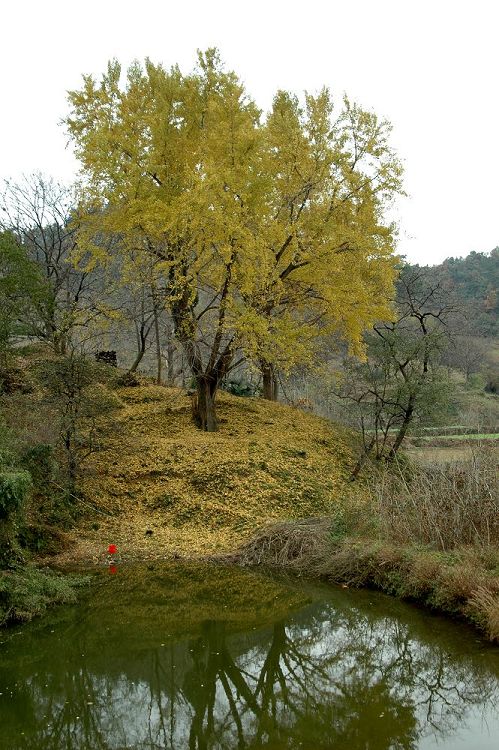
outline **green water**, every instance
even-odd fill
[[[78,606],[53,609],[45,619],[0,634],[0,749],[93,749],[226,748],[297,748],[348,750],[422,749],[459,750],[496,750],[499,746],[499,649],[487,645],[471,630],[377,594],[282,581],[236,569],[193,565],[155,565],[101,572]]]

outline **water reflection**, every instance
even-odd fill
[[[418,612],[373,595],[301,590],[239,572],[234,589],[230,590],[231,572],[224,572],[211,602],[207,599],[210,586],[205,570],[187,576],[198,595],[187,614],[188,595],[183,585],[177,601],[170,591],[168,604],[138,579],[120,582],[121,589],[103,585],[84,607],[54,611],[50,620],[14,631],[0,653],[0,747],[13,750],[18,748],[108,750],[174,748],[334,748],[338,750],[412,750],[433,738],[441,748],[454,748],[454,735],[479,714],[487,720],[491,732],[499,730],[499,653],[472,640],[469,631],[426,618]],[[132,590],[132,597],[110,609],[111,595]],[[142,606],[134,606],[133,589],[141,592]],[[152,598],[157,602],[144,615],[143,602]],[[212,607],[220,612],[218,618],[203,618]],[[480,737],[475,737],[472,747],[480,747]],[[204,601],[199,602],[201,581]],[[258,605],[257,617],[250,613]]]

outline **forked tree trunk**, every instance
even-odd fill
[[[215,401],[218,383],[211,378],[199,376],[196,380],[196,392],[194,395],[192,404],[194,420],[199,428],[207,432],[216,432],[218,429],[218,421],[215,409]]]
[[[388,457],[389,460],[394,459],[404,439],[413,417],[415,405],[415,398],[411,395],[408,402],[408,406],[405,412],[404,418],[395,440],[389,452]]]
[[[262,394],[264,399],[273,401],[277,401],[278,393],[278,382],[274,366],[270,363],[266,362],[261,362],[262,382],[263,392]]]
[[[357,461],[350,475],[349,480],[351,482],[355,481],[358,475],[365,464],[374,446],[375,442],[375,437],[373,437],[369,443],[370,444],[365,445],[362,452]]]
[[[138,351],[136,358],[133,363],[129,369],[128,373],[134,373],[137,369],[144,356],[145,352],[145,346],[144,348],[140,347],[142,348]]]
[[[199,428],[208,432],[214,432],[218,430],[218,422],[215,407],[215,402],[218,384],[215,379],[204,376],[198,376],[196,379],[196,392],[193,398],[193,413],[194,419]]]
[[[138,346],[137,355],[133,363],[127,372],[134,373],[137,369],[143,358],[145,356],[147,340],[151,328],[150,324],[147,328],[146,324],[142,323],[137,329],[137,344]]]

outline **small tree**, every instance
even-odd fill
[[[75,197],[73,189],[57,183],[39,173],[34,173],[17,183],[5,181],[3,191],[0,195],[0,228],[10,232],[22,248],[26,259],[36,268],[41,282],[40,290],[24,317],[26,332],[50,344],[56,353],[65,354],[71,344],[71,339],[76,329],[87,326],[100,312],[94,298],[101,280],[97,278],[92,264],[76,268],[72,257],[76,257],[78,220],[75,210]]]
[[[373,452],[376,459],[392,460],[400,448],[409,430],[415,424],[428,420],[444,409],[448,403],[449,390],[444,370],[439,366],[441,353],[447,342],[446,320],[452,311],[439,285],[431,282],[428,271],[402,269],[398,284],[397,316],[394,321],[375,325],[372,333],[367,336],[367,358],[365,362],[347,361],[344,383],[337,394],[350,403],[362,432],[363,450],[350,478],[355,479],[369,455]]]
[[[119,401],[103,389],[98,387],[97,378],[99,367],[82,355],[72,352],[69,356],[45,363],[42,370],[42,380],[49,394],[49,401],[53,406],[57,415],[59,440],[64,460],[65,488],[69,497],[76,498],[78,493],[77,482],[82,462],[98,448],[96,440],[96,422],[98,417],[107,411],[117,408]]]
[[[486,357],[487,349],[486,342],[473,335],[464,333],[456,333],[452,338],[443,356],[442,362],[448,367],[463,373],[468,384],[472,375],[480,372],[486,369]]]
[[[26,333],[26,321],[32,309],[44,296],[45,288],[37,266],[27,256],[24,247],[19,244],[13,233],[4,231],[0,233],[0,367],[4,368],[7,363],[7,358],[13,338],[17,335]]]

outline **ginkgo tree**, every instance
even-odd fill
[[[195,415],[200,426],[209,432],[217,429],[215,397],[222,379],[246,356],[258,362],[268,380],[276,366],[287,368],[311,358],[317,338],[327,330],[340,329],[353,347],[360,342],[364,327],[390,313],[386,302],[394,278],[393,227],[384,220],[385,206],[400,189],[400,165],[387,144],[388,126],[345,100],[337,114],[328,91],[307,97],[304,110],[294,96],[280,91],[265,119],[235,74],[224,69],[215,49],[199,55],[197,68],[186,76],[175,66],[170,71],[147,60],[143,67],[137,63],[130,67],[123,83],[119,64],[112,61],[99,83],[85,76],[82,89],[69,94],[71,111],[66,123],[82,166],[82,199],[87,218],[80,228],[79,246],[88,257],[105,262],[103,244],[92,239],[104,232],[118,234],[126,270],[126,257],[153,256],[156,270],[164,275],[165,303],[171,315],[177,340],[182,346],[196,384]]]
[[[373,321],[388,316],[387,301],[394,278],[393,251],[394,227],[383,221],[384,212],[395,194],[401,191],[401,167],[388,143],[389,125],[345,99],[337,113],[329,92],[326,88],[316,96],[307,95],[302,108],[297,97],[284,92],[277,93],[263,130],[265,142],[265,170],[270,182],[268,195],[270,210],[265,218],[263,245],[265,274],[258,273],[251,306],[260,320],[254,322],[252,342],[262,371],[264,396],[271,399],[275,394],[275,366],[285,369],[313,358],[316,345],[325,334],[339,331],[354,350],[358,348],[363,332]]]

